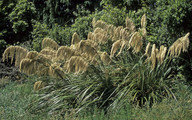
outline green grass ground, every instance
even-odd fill
[[[27,107],[29,103],[30,105],[31,100],[33,97],[32,91],[33,93],[32,86],[33,88],[32,84],[28,83],[23,84],[13,83],[8,83],[5,87],[1,87],[0,90],[0,120],[39,120],[45,119],[48,117],[44,116],[40,115],[41,116],[35,115],[33,115],[27,112]]]
[[[90,114],[87,112],[77,117],[72,117],[68,115],[64,116],[68,120],[121,120],[173,120],[191,120],[192,116],[192,94],[191,92],[181,91],[180,95],[181,95],[180,99],[177,100],[179,101],[168,100],[164,100],[163,102],[156,104],[152,108],[143,108],[133,107],[129,106],[115,114],[116,113],[109,114],[108,116],[104,115],[104,112],[95,112],[94,115]],[[62,119],[58,117],[51,117],[45,114],[35,115],[28,112],[28,106],[32,100],[33,99],[35,99],[34,94],[33,88],[33,84],[29,82],[24,83],[20,84],[16,82],[10,82],[12,83],[7,83],[4,87],[0,87],[0,120],[33,120]]]

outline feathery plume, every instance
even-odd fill
[[[122,41],[123,40],[116,40],[118,41],[114,42],[111,49],[110,57],[111,59],[120,47],[121,49]]]
[[[113,38],[116,27],[114,25],[110,24],[109,26],[108,24],[107,33],[109,34],[109,38],[112,39]]]
[[[28,52],[25,58],[32,59],[34,59],[38,57],[39,53],[36,51],[32,51]]]
[[[152,64],[152,68],[154,69],[156,65],[156,55],[157,53],[156,46],[157,45],[153,44],[151,53],[151,57],[150,57]]]
[[[78,73],[85,72],[88,68],[88,64],[82,57],[78,56],[73,56],[65,63],[64,68],[68,71],[66,72],[71,72]]]
[[[15,66],[19,66],[19,65],[21,61],[21,60],[25,58],[28,51],[28,50],[19,46],[11,46],[7,48],[6,49],[3,54],[3,61],[7,61],[10,57],[11,59],[11,63],[12,65],[14,58],[15,60]]]
[[[56,57],[56,51],[52,49],[48,48],[45,48],[41,50],[40,53],[44,55],[49,56],[52,58]]]
[[[94,46],[93,42],[86,40],[81,40],[79,44],[79,50],[81,54],[84,53],[86,54],[88,60],[94,60],[92,59],[96,56],[94,55],[97,55],[97,52],[95,47]]]
[[[53,48],[51,49],[57,50],[59,46],[53,39],[49,38],[44,38],[42,42],[42,48],[47,48],[45,47]]]
[[[103,63],[107,65],[108,65],[112,62],[110,58],[110,57],[107,52],[102,52],[100,56]]]
[[[165,58],[166,53],[167,51],[167,47],[166,47],[162,45],[161,44],[160,49],[158,57],[158,60],[160,64],[162,64]]]
[[[72,37],[71,45],[74,44],[76,44],[80,42],[80,38],[78,34],[75,32]]]
[[[145,52],[144,56],[145,54],[148,58],[151,54],[150,51],[151,53],[150,47],[151,43],[149,42],[146,47]]]
[[[49,76],[53,76],[54,77],[63,79],[65,76],[64,70],[59,66],[62,65],[58,63],[54,63],[50,65],[49,70]]]
[[[87,39],[92,40],[93,40],[93,34],[94,33],[90,32],[89,31]]]
[[[143,44],[142,40],[142,36],[138,33],[140,32],[135,32],[130,39],[129,43],[130,47],[134,48],[133,49],[133,53],[134,52],[138,53],[142,48]]]
[[[135,31],[135,26],[132,20],[127,17],[126,20],[126,29],[132,33],[136,32]]]
[[[175,56],[179,56],[181,52],[182,50],[182,52],[186,52],[189,46],[189,38],[188,38],[190,34],[191,33],[187,33],[186,35],[178,39],[173,43],[169,49],[168,53],[171,57]]]
[[[92,25],[94,29],[95,27],[95,25],[96,21],[95,16],[92,21]]]
[[[146,15],[144,14],[141,19],[141,26],[142,28],[146,28],[147,23],[146,19]]]
[[[59,48],[56,53],[57,58],[63,60],[67,61],[68,60],[73,56],[76,55],[76,54],[75,50],[70,48],[71,47],[66,46],[63,46],[59,47]]]
[[[36,91],[44,87],[45,87],[45,83],[41,81],[37,81],[36,83],[35,81],[34,88],[35,92]]]

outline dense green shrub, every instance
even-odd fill
[[[6,42],[4,40],[0,40],[0,59],[2,55],[2,54],[6,47]]]

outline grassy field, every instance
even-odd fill
[[[33,115],[29,113],[28,113],[27,109],[28,103],[29,105],[32,100],[33,96],[33,91],[32,89],[33,87],[31,83],[17,84],[19,83],[16,82],[12,83],[8,83],[5,87],[1,87],[0,90],[0,119],[3,120],[38,120],[47,119],[47,116],[45,115]]]
[[[173,100],[165,100],[160,103],[154,104],[151,108],[147,107],[142,108],[138,107],[135,107],[128,105],[124,108],[122,108],[119,112],[115,113],[106,114],[102,111],[97,110],[97,108],[95,108],[94,113],[85,112],[78,115],[65,115],[65,119],[70,120],[135,120],[186,120],[190,120],[192,117],[192,93],[188,91],[187,93],[185,86],[180,88],[184,90],[180,92],[182,93],[178,93],[179,98],[177,101]],[[33,84],[30,82],[21,83],[15,82],[10,82],[5,85],[5,86],[0,88],[0,119],[3,120],[44,120],[51,119],[49,120],[57,119],[61,119],[61,117],[57,116],[50,116],[44,113],[40,114],[35,114],[35,115],[28,112],[28,106],[35,98],[35,91],[33,91]]]

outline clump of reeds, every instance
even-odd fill
[[[45,47],[53,48],[51,49],[57,50],[59,46],[53,39],[49,38],[44,38],[42,42],[42,48],[47,48]]]
[[[6,49],[3,54],[3,61],[5,61],[9,60],[10,57],[11,61],[11,65],[13,62],[14,59],[15,61],[15,66],[19,66],[20,63],[22,59],[24,59],[27,54],[28,50],[22,47],[18,46],[11,46],[7,48]]]

